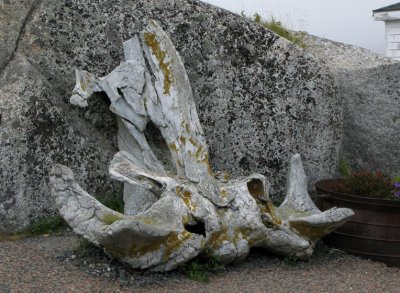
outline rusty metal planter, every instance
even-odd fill
[[[400,201],[394,200],[387,200],[368,198],[337,192],[337,187],[341,180],[339,179],[333,179],[329,180],[323,180],[316,183],[316,189],[319,195],[317,204],[321,210],[326,210],[334,206],[350,208],[356,213],[348,222],[331,234],[323,238],[324,242],[333,247],[341,249],[349,253],[373,260],[383,262],[390,266],[400,266]]]

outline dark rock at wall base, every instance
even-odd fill
[[[20,177],[7,176],[1,184],[0,206],[9,201],[7,208],[0,209],[0,216],[9,221],[17,209],[35,209],[31,219],[16,217],[11,221],[25,225],[43,211],[52,211],[46,179],[48,167],[57,162],[69,165],[96,197],[113,188],[111,181],[106,179],[108,163],[115,149],[112,118],[109,123],[104,123],[105,106],[100,104],[95,110],[77,109],[67,103],[75,81],[74,70],[78,66],[102,77],[120,63],[122,56],[122,42],[140,31],[149,19],[156,19],[171,37],[186,66],[194,93],[200,119],[208,141],[213,168],[217,171],[227,170],[233,178],[256,172],[266,175],[272,182],[271,194],[276,199],[282,199],[289,157],[296,152],[301,154],[310,183],[335,174],[337,163],[337,155],[342,132],[340,104],[336,100],[334,81],[324,65],[300,48],[277,36],[259,25],[234,14],[198,1],[121,0],[117,1],[37,1],[19,39],[17,52],[36,73],[32,83],[40,76],[42,87],[33,86],[36,92],[25,91],[23,101],[14,101],[27,105],[19,113],[29,125],[36,125],[45,115],[54,118],[60,126],[47,131],[49,121],[41,125],[43,130],[37,139],[34,128],[25,128],[24,134],[37,143],[19,142],[19,147],[27,153],[30,148],[30,155],[14,161],[14,167],[5,167],[14,175],[20,167]],[[16,81],[7,79],[1,83],[0,108],[4,118],[10,106],[8,95],[18,96],[27,79]],[[2,143],[0,147],[1,163],[5,164],[14,157],[15,151],[3,145],[3,137],[13,133],[15,117],[8,116],[1,124]],[[28,113],[36,102],[44,109],[35,116]],[[68,152],[71,148],[65,146],[68,133],[75,152]],[[14,65],[10,62],[6,69],[11,70]],[[32,168],[38,172],[27,173]],[[20,199],[25,204],[17,206]]]

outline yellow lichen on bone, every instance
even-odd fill
[[[188,134],[190,131],[190,127],[188,123],[184,120],[182,120],[181,124],[181,128],[182,126],[186,131]]]
[[[162,50],[155,34],[153,33],[144,33],[144,39],[147,46],[151,49],[152,53],[156,58],[163,73],[164,77],[164,94],[166,95],[170,95],[170,89],[173,82],[173,78],[172,73],[170,69],[171,62],[166,62],[166,56],[167,58],[166,52]]]
[[[178,149],[175,143],[174,142],[169,144],[168,145],[168,146],[170,150],[171,151],[178,152]]]
[[[216,250],[221,247],[221,246],[224,242],[229,241],[228,232],[228,230],[226,226],[222,225],[222,227],[220,231],[214,231],[211,235],[207,242],[206,246],[210,248],[215,251]]]
[[[253,231],[249,228],[242,227],[238,227],[234,229],[234,233],[235,237],[233,239],[233,243],[236,245],[239,240],[242,239],[247,240],[245,241],[250,242],[250,235],[251,235]]]
[[[220,194],[222,198],[226,198],[228,194],[228,193],[223,187],[221,188],[220,189]]]
[[[282,222],[281,218],[277,215],[276,211],[276,207],[270,201],[266,204],[259,201],[257,201],[259,207],[261,212],[270,215],[271,218],[275,225],[281,225],[282,223]]]
[[[186,240],[190,239],[192,236],[192,234],[186,231],[184,231],[179,234],[175,233],[171,233],[171,234],[168,238],[165,245],[165,249],[163,258],[164,260],[168,260],[174,252],[178,250]]]
[[[179,139],[182,145],[186,145],[186,138],[183,136],[182,135]]]
[[[126,249],[122,248],[118,248],[115,244],[106,244],[105,248],[109,251],[115,256],[119,257],[123,257],[127,256],[132,257],[141,257],[147,254],[156,252],[161,249],[164,249],[163,260],[166,261],[170,258],[172,254],[180,248],[184,242],[192,237],[192,234],[186,231],[182,231],[181,233],[173,232],[164,237],[162,237],[156,240],[152,239],[147,240],[138,240],[131,246]]]
[[[197,207],[197,204],[193,203],[191,199],[192,195],[191,191],[185,190],[181,187],[176,187],[175,191],[177,195],[181,198],[187,207],[190,211],[196,211]]]
[[[83,91],[86,92],[87,86],[86,82],[83,80],[80,81],[80,86]]]
[[[104,216],[101,220],[105,225],[110,225],[117,221],[121,220],[122,218],[123,217],[116,215],[112,214],[108,214]]]
[[[330,233],[334,230],[335,230],[335,227],[331,228],[332,227],[323,227],[319,228],[312,226],[311,227],[308,223],[296,222],[290,224],[290,227],[298,232],[298,234],[303,236],[312,241],[318,239],[323,235]]]

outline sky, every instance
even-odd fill
[[[389,1],[383,0],[291,0],[203,0],[203,1],[226,9],[236,13],[243,11],[247,15],[254,15],[257,11],[264,19],[268,19],[272,16],[276,19],[281,21],[288,29],[306,31],[311,34],[341,42],[355,45],[366,48],[384,55],[385,47],[385,33],[384,22],[380,21],[374,21],[372,15],[372,10],[396,3],[396,0]]]

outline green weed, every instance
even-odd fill
[[[271,16],[270,20],[264,20],[260,14],[256,13],[252,16],[252,20],[261,25],[274,32],[280,36],[286,39],[302,48],[306,48],[306,44],[304,42],[304,33],[300,32],[293,32],[289,30],[284,26],[283,26],[281,22],[277,20],[272,16]],[[244,16],[244,12],[242,11],[241,15]]]
[[[349,164],[347,160],[343,159],[341,159],[339,163],[339,174],[344,177],[350,176],[352,172]]]
[[[283,264],[284,263],[288,265],[292,265],[292,266],[297,264],[299,260],[297,257],[293,256],[285,256],[283,260]]]
[[[116,193],[113,193],[100,200],[101,203],[111,209],[120,213],[123,213],[124,211],[124,206],[123,197],[120,195]]]
[[[32,224],[22,231],[4,234],[0,234],[0,241],[13,241],[18,240],[29,237],[47,234],[51,234],[59,232],[64,229],[68,226],[62,217],[58,215],[52,216],[42,218]]]
[[[215,257],[209,257],[205,262],[200,260],[201,259],[196,259],[187,264],[183,268],[185,273],[187,277],[193,280],[200,282],[205,283],[209,282],[209,278],[210,274],[217,274],[221,272],[225,269],[224,265]]]
[[[89,241],[83,238],[82,237],[79,241],[79,244],[75,251],[76,254],[82,257],[95,257],[103,254],[103,250],[95,245]]]
[[[57,232],[67,227],[67,225],[63,218],[59,215],[55,215],[57,216],[51,216],[43,218],[30,225],[26,230],[26,234],[27,233],[31,235],[36,235],[49,234]]]

